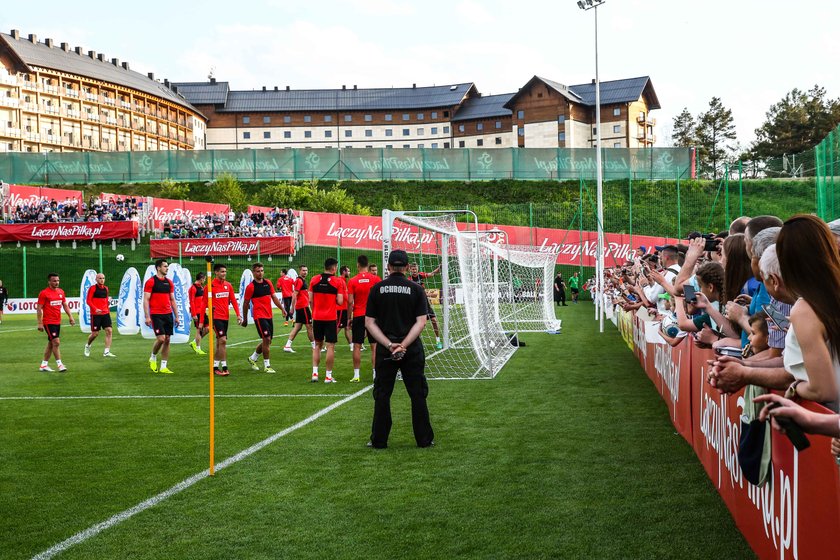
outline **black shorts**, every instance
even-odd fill
[[[291,308],[292,298],[290,297],[283,297],[282,300],[283,305],[286,311],[285,317],[290,318],[293,316],[293,311]]]
[[[255,325],[261,338],[273,338],[273,319],[268,319],[262,318],[260,319],[255,319]]]
[[[577,288],[570,288],[571,292],[574,294],[579,294],[579,289]]]
[[[152,314],[151,317],[153,330],[156,336],[167,335],[172,336],[174,329],[174,322],[172,314]]]
[[[338,310],[337,315],[337,328],[340,329],[348,327],[348,313],[347,309],[341,309],[343,310]]]
[[[351,339],[354,344],[363,344],[366,334],[369,344],[375,344],[376,342],[367,331],[365,325],[365,316],[354,317],[352,321],[352,334]]]
[[[311,313],[308,307],[306,308],[297,309],[295,313],[295,323],[299,323],[305,325],[312,324]]]
[[[337,341],[337,321],[325,321],[315,320],[312,322],[313,326],[313,336],[315,341],[319,342],[336,343]]]
[[[91,332],[97,332],[104,329],[112,327],[112,322],[110,314],[105,315],[91,315]]]
[[[427,295],[426,300],[427,298],[427,317],[429,318],[436,317],[436,314],[430,300]]]
[[[44,328],[48,338],[50,340],[56,339],[60,337],[60,330],[61,324],[44,324]]]
[[[215,332],[218,337],[226,337],[229,324],[228,320],[213,319],[213,325]]]
[[[193,316],[194,327],[199,328],[199,324],[203,325],[203,328],[207,328],[209,324],[208,322],[206,313],[201,313]]]

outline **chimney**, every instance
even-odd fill
[[[353,85],[353,90],[357,90],[357,85]]]
[[[45,45],[49,48],[53,48],[54,44],[53,39],[51,38],[46,38],[45,41]]]
[[[262,91],[265,92],[266,90],[266,86],[262,86]]]
[[[413,83],[412,88],[415,89],[416,89],[417,85],[416,87],[416,83]]]
[[[96,52],[93,50],[89,50],[88,52],[88,56],[93,59],[97,58],[96,57]]]
[[[288,91],[290,91],[290,86],[286,85],[288,86],[285,86],[285,90]]]
[[[82,47],[78,46],[76,48],[75,46],[74,52],[78,55],[83,55],[83,51]]]
[[[169,88],[170,84],[169,80],[166,77],[163,82],[165,87]]]
[[[37,35],[35,34],[29,34],[29,41],[33,43],[37,43]]]
[[[173,84],[171,89],[174,93],[178,93],[178,88],[177,86]]]
[[[19,40],[20,38],[20,31],[16,29],[12,29],[11,31],[11,35],[15,40]]]
[[[155,78],[154,73],[150,72],[147,75],[150,80],[155,80]]]
[[[278,91],[279,90],[278,86],[274,86],[274,91]]]
[[[210,83],[213,84],[217,83],[216,82],[216,78],[215,77],[211,77],[210,79]]]
[[[119,67],[120,65],[119,59],[117,58],[112,58],[111,61],[111,63],[115,66]]]
[[[595,85],[596,81],[594,78],[591,81],[592,85]]]
[[[103,54],[105,53],[99,53],[97,58],[98,58],[99,61],[104,62],[106,61],[106,56]]]
[[[346,90],[346,85],[342,85],[342,90]]]
[[[130,70],[130,67],[128,62],[123,62],[122,65],[123,69],[128,70]]]
[[[69,52],[69,43],[63,42],[61,44],[61,49],[66,52]]]

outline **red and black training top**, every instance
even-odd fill
[[[88,290],[86,298],[86,302],[90,309],[91,315],[100,316],[110,314],[109,295],[109,291],[108,287],[104,285],[94,284]]]
[[[161,278],[155,275],[148,279],[144,287],[144,293],[151,293],[150,300],[150,314],[155,315],[168,315],[173,312],[170,299],[170,294],[174,293],[174,286],[171,280],[165,277]]]
[[[303,309],[309,307],[309,297],[307,284],[304,278],[298,277],[294,282],[294,290],[297,294],[297,298],[295,302],[295,309]]]
[[[207,308],[207,304],[205,291],[205,287],[197,281],[192,284],[192,285],[189,291],[190,311],[193,316],[205,313]]]
[[[338,306],[336,300],[337,294],[344,294],[346,288],[343,279],[339,278],[332,274],[323,273],[313,277],[310,289],[313,294],[313,312],[312,319],[320,321],[335,321],[337,317],[337,312]]]
[[[246,286],[244,300],[250,300],[253,304],[252,315],[254,319],[273,319],[272,302],[272,295],[275,291],[271,282],[264,280],[259,283],[255,280]]]

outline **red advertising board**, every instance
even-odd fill
[[[81,191],[64,189],[59,189],[33,186],[13,185],[8,185],[8,191],[9,195],[5,202],[7,209],[11,210],[19,205],[37,204],[45,200],[55,200],[60,203],[68,199],[73,199],[77,200],[80,208],[83,199]]]
[[[153,222],[153,227],[157,229],[162,227],[164,222],[176,220],[192,221],[196,217],[203,216],[206,214],[228,213],[230,209],[228,205],[215,203],[197,202],[170,199],[154,198],[151,201],[151,211],[150,215]]]
[[[0,242],[17,241],[51,241],[131,239],[136,238],[138,234],[138,223],[131,221],[122,221],[118,222],[99,222],[4,224],[0,225]]]
[[[255,213],[262,213],[267,214],[273,211],[275,209],[272,207],[258,206],[252,205],[248,205],[247,212],[249,215]]]
[[[261,238],[225,238],[203,239],[162,239],[150,241],[150,251],[153,258],[167,257],[222,256],[248,255],[252,256],[263,255],[288,255],[294,253],[294,237],[263,237]]]
[[[382,217],[312,212],[304,212],[303,227],[306,245],[337,246],[340,238],[341,245],[365,249],[382,249]],[[578,230],[570,230],[487,224],[479,224],[481,230],[498,229],[507,234],[507,242],[518,245],[536,245],[548,251],[559,251],[558,264],[594,266],[597,246],[597,233],[584,231],[582,236]],[[605,239],[605,256],[608,266],[623,262],[637,254],[637,248],[642,245],[649,247],[677,242],[673,239],[647,236],[632,236],[621,234],[607,233]],[[403,224],[396,227],[393,236],[396,243],[421,248],[423,252],[433,254],[439,250],[434,235]],[[458,223],[459,230],[469,228],[468,224]],[[504,241],[504,237],[498,236],[499,241]]]
[[[649,343],[645,339],[645,324],[637,318],[634,324],[634,352],[667,404],[674,425],[689,442],[746,540],[760,558],[798,559],[835,557],[838,549],[835,540],[840,528],[840,472],[830,452],[830,437],[808,435],[811,446],[802,452],[797,452],[785,435],[773,430],[772,435],[772,456],[771,479],[762,487],[755,487],[744,478],[738,459],[738,450],[744,404],[743,390],[733,395],[723,395],[707,383],[708,361],[715,355],[709,350],[699,349],[688,338],[673,348],[666,345]],[[817,404],[806,402],[805,407],[821,413],[831,412]]]

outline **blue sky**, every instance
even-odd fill
[[[98,52],[130,62],[133,69],[175,81],[205,80],[210,72],[236,89],[284,86],[303,89],[347,87],[403,87],[473,81],[483,94],[513,92],[535,74],[568,84],[582,83],[594,78],[594,13],[581,11],[573,0],[503,2],[499,0],[462,0],[438,1],[368,0],[320,1],[252,0],[236,3],[208,0],[199,4],[154,0],[137,4],[83,1],[76,4],[44,0],[37,3],[5,3],[0,18],[0,29],[7,34],[11,28]],[[840,3],[821,0],[809,3],[750,0],[702,0],[609,0],[599,11],[601,80],[650,75],[664,109],[656,111],[658,146],[668,143],[673,118],[685,106],[694,114],[704,109],[713,95],[733,110],[740,143],[748,146],[769,107],[793,88],[808,89],[817,83],[827,88],[830,97],[840,97],[840,74],[831,67],[840,54]]]

